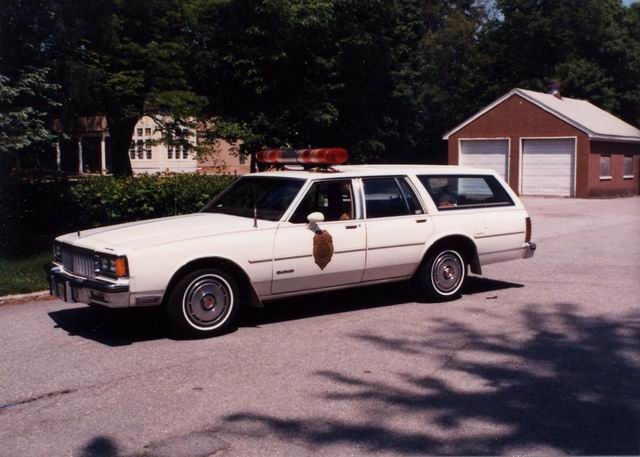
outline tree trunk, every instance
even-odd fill
[[[117,176],[131,176],[132,172],[131,163],[129,157],[129,150],[135,126],[138,120],[137,118],[121,118],[108,116],[108,125],[111,142],[112,166],[111,172]]]

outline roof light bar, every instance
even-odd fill
[[[292,165],[315,166],[328,166],[342,164],[348,160],[348,152],[342,148],[327,148],[305,149],[290,149],[272,149],[259,151],[257,155],[257,161],[263,164],[272,165]]]

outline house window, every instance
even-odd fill
[[[136,130],[137,132],[137,136],[142,136],[143,133],[143,129],[142,128],[138,128]]]
[[[239,163],[240,165],[244,165],[246,160],[245,157],[246,156],[242,153],[240,153],[239,156]]]
[[[623,178],[626,179],[630,179],[634,177],[633,174],[633,156],[628,155],[624,155],[624,161]]]
[[[150,136],[151,134],[151,128],[145,128],[145,135]]]
[[[188,157],[188,151],[185,147],[183,150],[183,159],[187,159]]]
[[[608,180],[612,179],[611,172],[611,155],[600,155],[600,180]]]
[[[168,159],[172,159],[173,157],[173,147],[169,147],[167,150],[167,155]]]
[[[152,157],[152,149],[148,148],[150,149],[146,149],[146,157],[147,159],[151,159]]]
[[[176,159],[180,159],[180,153],[181,147],[177,146],[175,149],[175,157]]]
[[[130,145],[129,153],[130,159],[135,159],[135,143],[132,141]]]
[[[137,147],[137,159],[143,159],[144,157],[144,141],[142,140],[138,140],[136,141]]]

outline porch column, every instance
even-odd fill
[[[83,159],[82,142],[82,138],[80,135],[78,138],[78,171],[81,175],[83,172]]]
[[[106,137],[105,132],[102,132],[101,137],[101,144],[100,148],[101,154],[101,171],[102,175],[107,173],[106,164]]]
[[[61,171],[61,154],[60,141],[56,142],[56,165],[57,171]]]

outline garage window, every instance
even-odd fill
[[[634,177],[633,174],[633,156],[628,155],[624,155],[624,161],[623,178],[626,179],[631,179]]]
[[[611,155],[600,155],[600,180],[612,180],[611,171]]]
[[[494,176],[488,175],[484,176],[472,175],[423,175],[417,177],[425,187],[440,211],[447,210],[479,208],[484,208],[500,206],[514,206],[513,200]]]

